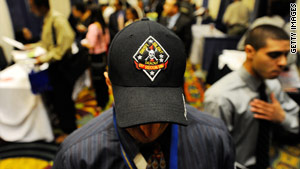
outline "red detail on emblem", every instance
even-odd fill
[[[153,50],[153,45],[152,45],[148,48],[151,50]]]
[[[164,69],[168,68],[167,67],[168,61],[167,62],[166,60]]]
[[[139,63],[135,61],[134,62],[135,64],[137,69],[140,70],[140,69],[151,70],[166,69],[167,67],[168,61],[164,63],[156,65],[153,65],[149,66],[151,65],[147,65],[140,63]]]
[[[134,62],[135,64],[137,69],[140,70],[139,65],[139,63],[135,61]]]

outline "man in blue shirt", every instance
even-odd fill
[[[234,167],[234,149],[232,140],[225,126],[222,121],[198,111],[185,103],[182,87],[186,63],[186,58],[181,40],[173,33],[164,26],[145,18],[141,21],[135,22],[122,30],[115,37],[111,45],[108,58],[109,72],[105,73],[107,85],[112,89],[115,102],[113,108],[103,113],[72,134],[63,142],[54,162],[53,169],[88,169],[97,168],[106,169],[115,168],[119,169],[132,168],[145,169],[158,168],[183,169],[187,168],[208,169],[229,169]]]

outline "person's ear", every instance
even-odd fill
[[[245,50],[247,58],[248,59],[252,59],[256,52],[256,51],[252,45],[247,44],[246,46],[245,44]]]
[[[109,90],[109,93],[112,93],[112,87],[111,82],[109,78],[108,73],[106,70],[104,73],[105,80]]]

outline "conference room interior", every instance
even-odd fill
[[[0,5],[1,26],[0,35],[0,168],[17,168],[21,165],[39,169],[51,168],[56,153],[67,134],[59,127],[59,120],[41,93],[34,93],[29,77],[30,72],[43,70],[44,68],[34,64],[35,53],[26,51],[23,45],[40,41],[43,24],[43,18],[34,15],[27,0],[1,0]],[[231,32],[232,28],[241,23],[231,25],[223,19],[227,7],[236,0],[181,0],[181,13],[190,17],[190,23],[191,43],[188,51],[186,70],[183,87],[186,103],[191,105],[201,111],[204,111],[204,95],[206,90],[217,81],[227,74],[238,69],[243,63],[246,57],[243,47],[243,41],[249,30],[254,27],[253,23],[257,24],[272,24],[285,30],[289,35],[293,35],[295,39],[291,39],[291,48],[298,51],[288,55],[288,65],[278,78],[286,93],[300,106],[300,42],[299,21],[291,23],[291,18],[295,17],[299,18],[299,0],[240,0],[248,10],[247,23],[237,32]],[[98,85],[93,80],[102,77],[93,75],[93,71],[104,70],[96,66],[93,70],[90,65],[76,80],[72,95],[76,111],[75,115],[77,128],[81,127],[100,114],[113,106],[114,100],[111,92],[107,88],[108,100],[101,105],[94,85]],[[270,153],[273,168],[286,168],[293,169],[300,168],[300,132],[296,134],[288,134],[283,137],[275,137]],[[50,0],[50,9],[59,12],[71,21],[72,11],[75,4],[83,3],[94,8],[99,8],[109,31],[109,17],[115,11],[114,0]],[[163,9],[164,0],[120,0],[124,11],[128,8],[133,7],[139,15],[137,19],[131,20],[125,17],[124,23],[130,20],[127,24],[137,21],[144,17],[148,17],[155,22],[159,22],[159,17],[164,16]],[[76,38],[75,42],[82,44],[85,37]],[[292,12],[291,4],[297,4],[296,12]],[[108,43],[106,54],[108,54],[109,46]],[[296,24],[296,29],[291,28]],[[114,39],[110,38],[110,42]]]

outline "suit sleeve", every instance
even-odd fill
[[[62,151],[61,152],[61,147],[59,152],[58,150],[58,153],[57,153],[53,163],[52,169],[69,169],[65,164],[65,158]]]
[[[223,157],[223,166],[227,169],[234,169],[235,159],[235,148],[234,143],[232,137],[228,131],[226,131],[226,134],[223,139],[224,154]],[[225,129],[225,126],[224,127]]]

